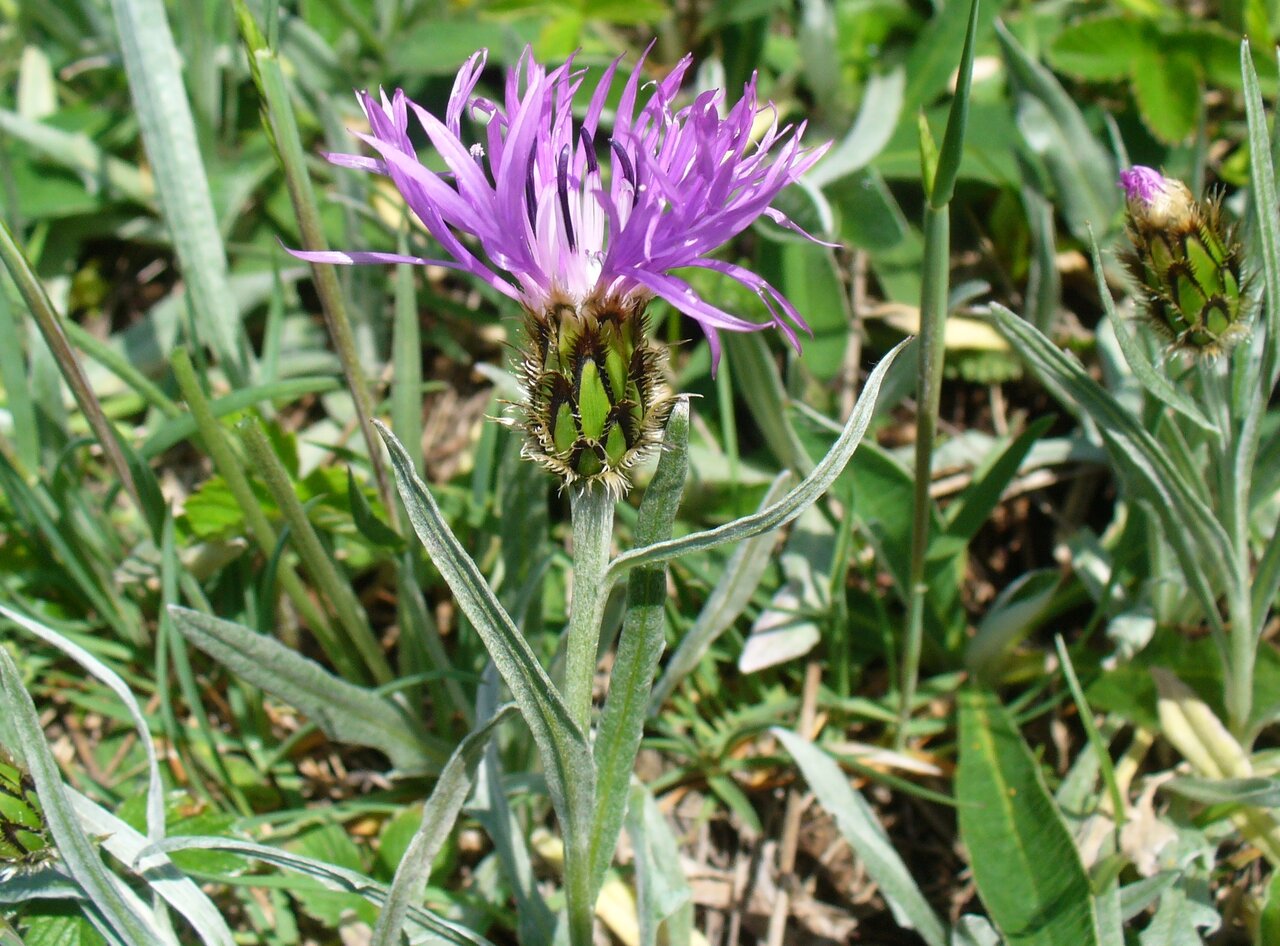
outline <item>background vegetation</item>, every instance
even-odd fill
[[[572,587],[568,498],[520,456],[518,434],[490,421],[515,396],[507,345],[520,320],[509,300],[440,269],[356,267],[315,279],[283,246],[431,250],[389,184],[329,167],[321,152],[350,150],[362,117],[351,90],[394,87],[439,113],[461,62],[487,46],[491,89],[529,43],[542,61],[632,62],[653,38],[652,77],[691,51],[699,87],[738,90],[753,72],[781,115],[836,146],[786,201],[786,211],[835,250],[755,227],[724,252],[774,280],[814,328],[799,356],[766,334],[730,337],[717,375],[697,327],[658,304],[653,331],[670,349],[673,386],[692,400],[689,477],[673,528],[679,536],[748,515],[812,470],[849,417],[869,368],[919,326],[932,191],[922,180],[921,123],[944,140],[970,5],[901,0],[475,0],[247,0],[242,6],[202,0],[0,1],[0,186],[6,271],[0,296],[0,654],[0,740],[32,770],[60,860],[26,859],[0,886],[0,944],[130,942],[112,917],[160,918],[168,901],[178,942],[371,943],[387,888],[408,856],[430,883],[402,917],[412,941],[549,944],[562,898],[563,847],[529,729],[507,710],[484,643],[415,539],[382,446],[362,436],[361,414],[385,419],[536,656],[555,676]],[[786,529],[670,563],[663,625],[667,644],[631,789],[623,845],[604,883],[598,935],[624,943],[1280,943],[1280,898],[1268,892],[1280,854],[1274,720],[1280,700],[1272,611],[1280,578],[1280,416],[1269,410],[1280,264],[1269,131],[1280,9],[1265,0],[983,3],[978,10],[967,128],[949,209],[944,379],[926,511],[931,525],[920,611],[919,678],[903,713],[904,643],[910,625],[917,363],[909,350],[884,377],[869,435],[826,496]],[[1125,240],[1119,170],[1138,162],[1219,194],[1250,250],[1255,332],[1233,357],[1193,366],[1141,326],[1114,255]],[[720,306],[764,320],[758,300],[728,284],[705,284]],[[634,546],[643,484],[618,512],[616,547]],[[603,668],[612,667],[622,594],[606,605]],[[428,796],[428,824],[456,825],[413,847]]]

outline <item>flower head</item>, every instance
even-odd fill
[[[1248,333],[1248,297],[1242,263],[1243,251],[1232,226],[1224,222],[1218,200],[1197,201],[1185,184],[1148,167],[1134,166],[1122,172],[1119,182],[1127,194],[1127,229],[1133,249],[1121,258],[1143,290],[1142,310],[1149,323],[1170,341],[1170,347],[1196,355],[1212,356],[1225,352]]]
[[[601,127],[620,59],[607,66],[576,118],[574,108],[586,74],[570,61],[548,72],[527,50],[508,75],[499,101],[475,93],[487,56],[478,51],[459,71],[443,118],[431,114],[397,90],[392,96],[359,94],[371,131],[359,135],[374,155],[330,154],[333,164],[388,175],[424,226],[449,254],[447,261],[369,252],[298,252],[307,261],[337,263],[402,262],[449,266],[469,273],[523,305],[528,339],[521,370],[529,400],[526,415],[534,456],[567,478],[620,474],[661,435],[666,397],[659,356],[644,338],[644,307],[660,297],[701,324],[717,362],[720,331],[750,331],[774,325],[797,347],[796,329],[808,329],[796,308],[763,278],[741,266],[710,255],[761,216],[799,230],[771,205],[780,192],[812,166],[827,148],[802,148],[803,125],[779,128],[775,116],[757,140],[753,135],[760,112],[754,76],[737,102],[723,111],[724,94],[710,90],[679,106],[676,100],[692,59],[685,57],[661,80],[642,84],[643,58],[627,76],[608,131]],[[772,320],[756,323],[717,306],[671,271],[687,267],[710,270],[750,288],[762,299]],[[448,169],[441,173],[423,166],[410,139],[410,112]],[[481,127],[475,140],[468,139],[463,123],[468,117]],[[590,391],[583,395],[582,368],[587,365]]]

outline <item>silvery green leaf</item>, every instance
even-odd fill
[[[390,453],[400,495],[413,526],[431,559],[455,597],[460,608],[475,628],[532,733],[545,768],[548,788],[566,836],[567,856],[585,858],[590,819],[595,805],[595,767],[586,737],[576,725],[566,705],[525,639],[494,595],[474,561],[467,554],[448,525],[426,485],[420,480],[406,451],[386,425],[374,421]]]
[[[171,838],[142,850],[142,858],[179,851],[200,850],[218,850],[236,854],[310,877],[332,890],[359,895],[375,905],[385,905],[389,888],[360,873],[298,854],[253,842],[223,837],[180,836]],[[459,946],[493,946],[484,937],[438,917],[429,911],[411,904],[407,911],[408,921],[420,930],[409,930],[410,939],[420,941],[415,934],[422,931],[430,934],[429,942],[455,944]]]
[[[1003,942],[997,931],[985,917],[969,914],[960,917],[952,931],[950,946],[1002,946]]]
[[[165,831],[163,788],[153,740],[141,708],[129,687],[121,677],[91,653],[42,623],[0,603],[0,614],[28,632],[65,653],[92,675],[110,688],[125,706],[146,754],[148,771],[148,782],[146,812],[148,837],[153,841],[163,838]]]
[[[807,182],[820,187],[854,173],[869,164],[884,148],[891,138],[902,110],[905,85],[905,69],[898,67],[885,73],[873,75],[866,84],[859,113],[848,133],[840,140],[806,176]]]
[[[1116,186],[1116,168],[1109,153],[1094,136],[1075,103],[1050,71],[1030,57],[1007,28],[997,20],[996,31],[1017,95],[1019,128],[1031,149],[1044,163],[1054,184],[1059,204],[1073,234],[1079,239],[1086,240],[1090,224],[1104,231],[1110,231],[1120,209],[1119,191]]]
[[[435,771],[446,754],[436,740],[428,741],[414,721],[395,703],[369,690],[353,685],[273,639],[250,628],[181,607],[171,606],[169,610],[175,626],[192,645],[204,651],[232,672],[300,710],[331,738],[339,741],[374,747],[387,754],[396,768],[404,772]]]
[[[835,531],[829,520],[814,507],[810,507],[796,520],[780,558],[785,581],[768,606],[754,622],[738,660],[738,668],[743,673],[753,673],[804,655],[819,642],[822,633],[817,619],[831,608],[829,578],[836,543]]]
[[[103,848],[119,861],[134,870],[148,885],[185,918],[207,946],[234,946],[234,937],[218,909],[205,893],[190,879],[182,874],[166,856],[156,854],[145,866],[136,863],[139,856],[153,841],[73,788],[67,788],[68,797],[84,828],[102,840]]]
[[[656,714],[672,691],[695,667],[718,637],[733,624],[748,605],[771,559],[776,540],[772,533],[763,533],[739,543],[723,570],[720,579],[708,597],[692,627],[685,633],[654,688],[648,702],[649,715]],[[766,508],[781,498],[792,477],[790,473],[782,473],[772,482],[759,507]]]
[[[702,551],[775,529],[795,518],[823,495],[847,465],[868,427],[874,411],[875,402],[890,366],[910,339],[906,339],[888,352],[868,377],[848,421],[830,450],[797,487],[776,503],[760,512],[712,529],[634,549],[613,558],[606,580],[615,579],[638,565],[671,560],[686,554]]]
[[[112,0],[120,49],[142,137],[155,178],[157,195],[190,293],[189,298],[202,333],[206,333],[230,377],[239,384],[249,379],[248,358],[232,301],[224,244],[217,223],[191,109],[185,90],[180,59],[162,0]]]
[[[988,679],[996,675],[1013,648],[1032,632],[1056,593],[1061,581],[1060,571],[1056,568],[1033,570],[1022,575],[1003,590],[984,615],[976,633],[967,646],[965,656],[965,666],[981,679]]]
[[[1151,434],[1084,370],[1083,366],[1024,320],[1002,306],[993,305],[989,317],[1041,381],[1063,403],[1077,406],[1096,424],[1114,462],[1128,474],[1128,480],[1142,498],[1149,500],[1177,557],[1184,576],[1217,633],[1224,633],[1217,604],[1218,590],[1235,579],[1228,564],[1229,539],[1210,508]]]
[[[691,939],[693,916],[692,890],[685,876],[685,870],[680,858],[679,846],[664,815],[653,796],[644,786],[637,784],[630,788],[626,823],[634,854],[640,933],[640,946],[657,946],[661,931],[663,942],[672,946],[688,946]]]
[[[172,935],[165,932],[134,892],[106,869],[72,806],[56,763],[46,741],[33,703],[7,650],[0,646],[0,704],[15,730],[23,760],[31,774],[62,864],[94,906],[100,929],[114,941],[126,945],[144,943],[177,944]]]
[[[665,642],[665,610],[667,599],[667,582],[664,562],[635,568],[628,577],[625,617],[593,753],[597,771],[599,801],[592,821],[590,845],[593,890],[598,890],[612,859],[624,818],[630,782],[642,736],[653,682]],[[637,544],[648,544],[670,538],[688,474],[690,409],[688,399],[680,398],[669,417],[657,466],[641,503],[634,534]]]
[[[916,931],[931,946],[944,946],[947,940],[945,928],[928,903],[870,807],[828,754],[799,735],[780,728],[770,729],[793,757],[822,806],[836,821],[838,828],[882,893],[899,925]]]
[[[480,726],[464,738],[446,764],[423,808],[421,825],[414,835],[395,873],[385,904],[372,935],[371,946],[398,946],[410,905],[420,900],[429,878],[433,862],[451,832],[458,815],[471,789],[476,769],[496,727],[516,712],[513,704],[501,708]]]

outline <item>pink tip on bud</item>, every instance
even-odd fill
[[[1131,201],[1138,200],[1150,204],[1166,193],[1166,180],[1159,172],[1147,166],[1136,165],[1121,172],[1119,185],[1125,189],[1127,198]]]

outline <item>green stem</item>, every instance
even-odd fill
[[[567,634],[565,674],[563,693],[571,719],[586,733],[590,732],[593,687],[604,607],[609,594],[608,569],[615,504],[614,496],[599,484],[579,484],[570,488],[574,563],[572,604]],[[591,946],[594,934],[594,910],[592,854],[589,842],[592,817],[588,814],[584,819],[565,826],[565,892],[571,946]]]
[[[18,288],[76,400],[95,435],[107,461],[137,508],[144,509],[133,477],[115,434],[70,345],[61,319],[10,230],[0,220],[0,256]]]
[[[290,529],[290,539],[306,568],[318,593],[328,600],[346,637],[344,645],[355,650],[360,655],[369,674],[377,684],[389,683],[394,677],[385,655],[371,629],[366,615],[347,578],[341,574],[323,545],[292,485],[288,472],[271,446],[259,422],[252,420],[240,423],[239,430],[250,460],[266,484]]]
[[[925,239],[920,331],[918,342],[918,382],[912,539],[908,589],[908,612],[907,633],[903,643],[899,715],[895,743],[900,748],[904,745],[918,681],[920,656],[922,648],[927,587],[925,575],[932,507],[930,492],[932,456],[939,412],[944,352],[944,335],[949,274],[949,207],[926,206],[924,222]]]
[[[281,163],[303,246],[310,250],[328,250],[317,202],[305,164],[305,156],[297,124],[279,60],[274,50],[267,48],[248,11],[240,7],[238,11],[242,33],[263,104],[265,117]],[[367,451],[379,497],[394,527],[398,517],[379,439],[372,424],[373,404],[368,382],[361,365],[341,286],[332,265],[312,264],[313,280],[328,329],[338,355]]]
[[[574,485],[570,492],[574,547],[573,600],[567,633],[566,664],[563,692],[571,717],[584,733],[590,732],[592,695],[603,612],[609,589],[605,577],[609,562],[615,501],[609,491],[598,484]]]
[[[190,410],[202,442],[218,474],[222,477],[241,511],[249,533],[256,543],[261,554],[268,559],[274,554],[278,544],[277,533],[267,517],[222,426],[217,419],[210,403],[199,383],[188,352],[178,347],[171,356],[171,366],[180,391]],[[360,665],[332,628],[324,612],[318,607],[299,577],[291,562],[281,562],[278,581],[325,653],[345,678],[358,680],[361,676]]]

